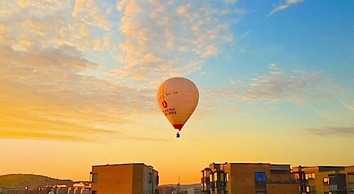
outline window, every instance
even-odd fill
[[[329,185],[329,177],[324,177],[323,180],[323,185]]]
[[[312,192],[316,192],[316,187],[314,186],[306,186],[306,191],[307,193]]]
[[[225,180],[225,173],[224,172],[220,172],[219,178],[220,180],[220,182],[224,182]]]
[[[266,186],[266,176],[265,172],[255,172],[255,184],[256,188],[265,188]]]
[[[96,173],[92,173],[92,181],[93,183],[97,182],[98,178],[98,174]]]
[[[93,194],[97,194],[97,191],[92,190],[94,191],[90,192]]]
[[[215,179],[212,179],[216,182],[218,179],[218,173],[216,172],[213,173],[213,178]]]
[[[149,172],[149,178],[148,179],[150,184],[152,181],[152,174],[153,173]]]
[[[305,174],[305,179],[307,180],[311,179],[315,179],[315,173],[308,173],[310,174]]]
[[[209,168],[205,168],[202,172],[203,175],[201,176],[206,177],[210,177],[211,171]]]
[[[300,175],[299,174],[295,174],[295,178],[296,180],[300,180]]]
[[[255,181],[258,182],[266,182],[266,177],[265,172],[256,172],[255,175]]]
[[[218,175],[217,171],[213,173],[213,180],[212,178],[213,182],[213,188],[218,188]]]

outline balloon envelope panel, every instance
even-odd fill
[[[178,77],[172,78],[165,81],[160,85],[157,95],[157,97],[160,108],[170,122],[174,127],[176,129],[181,130],[183,126],[192,114],[197,106],[199,99],[199,93],[197,88],[195,84],[191,81],[185,78]]]

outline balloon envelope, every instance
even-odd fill
[[[160,108],[174,128],[180,131],[186,122],[194,111],[198,103],[199,99],[199,93],[197,88],[195,84],[191,81],[185,78],[179,77],[174,77],[176,78],[171,78],[163,82],[160,86],[158,90],[157,97],[158,103]]]

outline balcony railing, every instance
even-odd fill
[[[347,187],[338,187],[338,185],[330,184],[329,186],[329,190],[332,191],[347,191]]]
[[[338,186],[336,185],[329,185],[329,190],[332,191],[338,191]]]
[[[298,183],[297,181],[293,179],[283,180],[274,180],[268,179],[267,182],[267,184],[298,184]]]
[[[349,182],[348,185],[349,189],[348,187],[349,191],[354,191],[354,182]]]

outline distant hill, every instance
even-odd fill
[[[39,186],[43,187],[46,186],[59,185],[63,185],[72,186],[74,181],[70,180],[63,180],[51,178],[46,176],[29,174],[9,174],[7,175],[0,175],[0,188],[23,188],[27,186],[30,188],[38,187]]]

